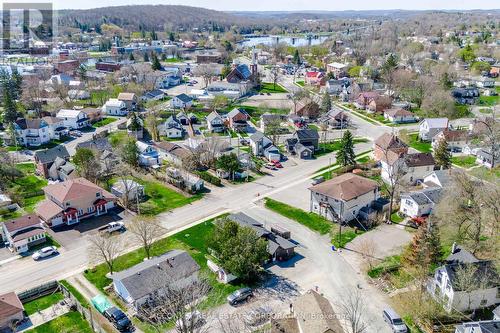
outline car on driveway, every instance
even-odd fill
[[[129,332],[133,331],[133,326],[129,318],[119,309],[113,306],[109,308],[104,311],[104,316],[121,332]]]
[[[38,260],[44,258],[54,255],[58,253],[57,248],[54,246],[47,246],[49,247],[45,247],[33,253],[32,257],[34,260]]]
[[[228,303],[233,306],[239,303],[244,301],[248,301],[252,296],[253,298],[253,292],[251,288],[246,287],[238,290],[229,295],[227,298]]]
[[[389,324],[391,328],[394,333],[406,333],[408,332],[407,327],[401,318],[394,310],[390,308],[385,308],[387,309],[384,309],[382,314],[385,321]]]
[[[109,222],[105,227],[103,231],[105,231],[108,233],[112,233],[116,231],[120,231],[124,229],[125,227],[124,223],[122,222]]]

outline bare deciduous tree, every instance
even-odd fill
[[[386,174],[386,179],[382,182],[382,186],[385,188],[388,193],[390,198],[388,220],[391,221],[391,216],[395,199],[401,188],[405,183],[405,176],[407,171],[406,162],[406,155],[401,156],[397,153],[393,151],[390,147],[386,147],[388,148],[382,149],[382,160],[386,163],[382,165],[382,172]]]
[[[96,264],[100,262],[104,262],[107,266],[110,274],[113,274],[113,270],[115,261],[119,254],[122,249],[122,247],[120,239],[116,237],[109,237],[105,235],[99,233],[89,237],[89,255],[92,262]]]
[[[364,317],[366,310],[366,306],[364,301],[364,297],[359,290],[350,290],[345,292],[339,305],[343,316],[344,320],[349,328],[351,333],[361,333],[368,332],[368,325]]]
[[[363,258],[366,262],[367,265],[370,270],[372,269],[375,262],[376,261],[375,254],[377,247],[376,243],[371,239],[364,239],[364,240],[360,242],[357,248],[357,250],[361,253]]]
[[[129,231],[133,234],[137,241],[143,247],[146,254],[147,259],[151,259],[151,250],[154,244],[154,240],[165,232],[166,230],[160,225],[155,217],[149,217],[140,215],[135,217],[129,227]]]

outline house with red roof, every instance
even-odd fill
[[[13,252],[22,253],[28,251],[31,247],[46,242],[46,231],[37,215],[33,214],[29,214],[12,220],[7,221],[0,225],[4,240],[4,242],[8,244],[9,249]]]
[[[77,178],[58,183],[49,185],[43,188],[46,197],[35,209],[35,213],[48,225],[52,227],[65,224],[69,225],[78,223],[85,218],[107,214],[108,210],[114,208],[117,200],[117,197],[88,180],[84,178]]]
[[[325,73],[317,71],[309,71],[305,73],[305,83],[309,85],[321,85],[325,83]]]

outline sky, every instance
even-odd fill
[[[443,9],[489,9],[500,8],[500,0],[416,0],[412,1],[404,0],[354,0],[350,1],[342,0],[276,0],[272,1],[266,0],[166,0],[148,0],[144,1],[138,0],[53,0],[55,9],[83,9],[110,6],[142,4],[173,4],[193,6],[225,11],[289,11],[312,10],[326,10],[330,11],[349,10],[403,9],[412,10]],[[37,2],[23,0],[19,1],[11,0],[7,2]],[[41,2],[49,2],[45,0]]]

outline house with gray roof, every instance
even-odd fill
[[[206,117],[207,125],[209,131],[214,132],[220,133],[225,131],[225,127],[223,118],[215,111],[213,111]]]
[[[487,320],[485,321],[469,322],[458,325],[456,327],[455,333],[500,333],[500,320]]]
[[[112,274],[113,286],[115,292],[125,303],[137,310],[156,293],[164,292],[167,286],[173,286],[177,288],[182,288],[189,285],[198,278],[198,274],[200,267],[187,252],[180,250],[172,250],[162,255],[142,262],[128,269]]]
[[[419,124],[419,139],[423,141],[431,141],[434,136],[440,132],[449,128],[449,122],[447,118],[424,118]]]
[[[428,188],[417,191],[408,192],[401,194],[400,213],[413,218],[416,217],[425,216],[429,215],[432,211],[434,207],[439,201],[442,189],[431,187],[433,188]]]
[[[257,131],[249,137],[250,145],[252,152],[256,156],[262,156],[266,157],[270,161],[281,161],[281,154],[278,148],[273,144],[272,140],[263,134],[262,132]]]
[[[36,165],[36,169],[38,174],[44,176],[42,177],[49,178],[49,170],[54,162],[58,157],[65,160],[69,160],[70,155],[65,146],[61,145],[48,149],[35,151],[34,157]]]
[[[187,109],[191,107],[193,103],[193,98],[183,93],[173,97],[170,102],[172,108],[176,108]]]

